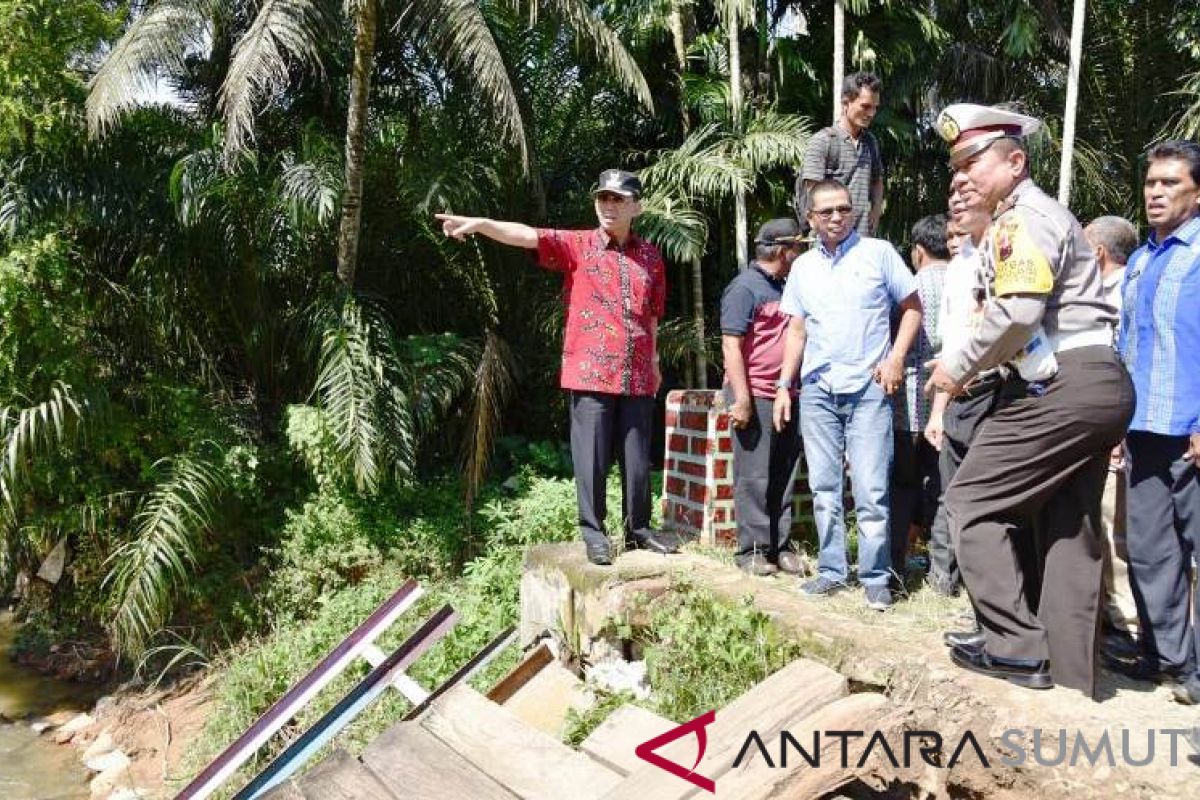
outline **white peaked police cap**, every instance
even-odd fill
[[[963,103],[949,105],[940,113],[935,124],[938,132],[951,146],[950,162],[953,167],[985,149],[1000,138],[1022,138],[1037,132],[1042,126],[1041,121],[1036,118],[1000,107]]]

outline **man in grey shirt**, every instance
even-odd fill
[[[868,130],[880,105],[881,80],[870,72],[858,72],[845,77],[842,86],[842,113],[837,123],[813,134],[806,148],[804,163],[798,179],[795,194],[796,209],[803,228],[807,230],[806,216],[808,191],[820,180],[834,179],[848,187],[857,218],[856,229],[862,236],[875,236],[882,210],[884,172],[878,139]]]

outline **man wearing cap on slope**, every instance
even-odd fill
[[[560,386],[570,392],[572,457],[577,491],[580,530],[590,562],[601,565],[611,564],[611,553],[604,525],[606,513],[605,483],[614,449],[623,475],[623,518],[626,546],[662,553],[677,553],[679,541],[673,534],[651,530],[649,455],[654,398],[661,381],[656,343],[657,325],[664,313],[666,286],[664,263],[656,247],[632,232],[632,223],[641,211],[642,182],[633,174],[618,170],[602,171],[594,195],[599,228],[591,230],[536,229],[524,224],[448,214],[436,214],[445,235],[460,239],[478,233],[504,244],[537,251],[540,266],[564,274],[565,329]]]
[[[952,647],[952,661],[964,668],[1030,688],[1050,688],[1056,682],[1093,695],[1102,562],[1099,540],[1100,500],[1109,453],[1121,437],[1133,412],[1133,385],[1111,346],[1115,312],[1104,298],[1103,282],[1092,251],[1075,216],[1031,183],[1024,137],[1040,128],[1039,120],[1001,108],[959,103],[945,108],[937,122],[939,132],[951,145],[951,166],[964,177],[963,194],[978,197],[994,214],[981,252],[991,291],[978,326],[960,350],[936,366],[928,384],[956,396],[977,372],[1008,362],[1023,352],[1040,324],[1045,330],[1057,361],[1057,374],[1044,381],[1027,381],[1014,371],[1006,377],[996,409],[981,426],[944,499],[962,572],[986,638],[982,647]],[[1013,542],[1033,522],[1038,530],[1043,589],[1036,609],[1022,590],[1024,578]]]
[[[773,413],[776,430],[782,431],[793,418],[793,381],[798,373],[801,381],[800,424],[820,549],[817,576],[800,587],[808,595],[829,595],[847,588],[848,570],[843,509],[844,463],[849,462],[858,529],[858,572],[868,607],[882,611],[890,607],[889,480],[893,453],[892,396],[903,384],[905,358],[920,328],[922,315],[916,280],[894,248],[884,240],[861,236],[854,228],[855,214],[847,187],[833,179],[818,182],[810,190],[808,220],[817,239],[813,248],[796,259],[785,287],[781,307],[789,321]],[[890,313],[898,305],[902,313],[894,344],[891,340]]]
[[[734,503],[737,525],[736,564],[745,572],[762,577],[780,571],[798,575],[802,563],[790,543],[794,475],[801,448],[798,424],[798,393],[791,390],[792,418],[779,432],[772,426],[772,409],[782,361],[788,318],[780,309],[783,288],[793,262],[802,247],[799,226],[792,217],[765,222],[755,238],[756,259],[725,288],[721,302],[722,347],[725,365],[725,392],[730,411],[734,448]]]

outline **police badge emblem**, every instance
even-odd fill
[[[935,124],[939,133],[945,141],[952,143],[957,139],[961,132],[960,126],[955,119],[944,111],[939,116]]]

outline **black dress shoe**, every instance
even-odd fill
[[[1125,659],[1115,657],[1103,648],[1100,653],[1102,662],[1112,671],[1135,680],[1170,685],[1176,685],[1182,680],[1178,669],[1166,668],[1161,667],[1157,659],[1144,654],[1134,659]]]
[[[944,633],[943,638],[945,644],[949,647],[959,647],[975,649],[979,649],[983,647],[986,641],[985,633],[980,629],[976,629],[969,631],[951,631]]]
[[[585,545],[586,554],[589,561],[593,564],[601,566],[607,566],[612,564],[611,550],[607,544],[589,544]]]
[[[1044,660],[1039,662],[1034,666],[1021,665],[998,661],[982,648],[977,649],[960,647],[953,647],[950,654],[952,661],[958,666],[973,672],[987,676],[1006,680],[1016,685],[1032,689],[1052,689],[1054,685],[1049,669],[1049,662]]]
[[[669,531],[650,531],[640,534],[627,534],[625,539],[626,549],[640,549],[662,554],[673,554],[678,552],[680,547],[680,540],[677,534]]]

